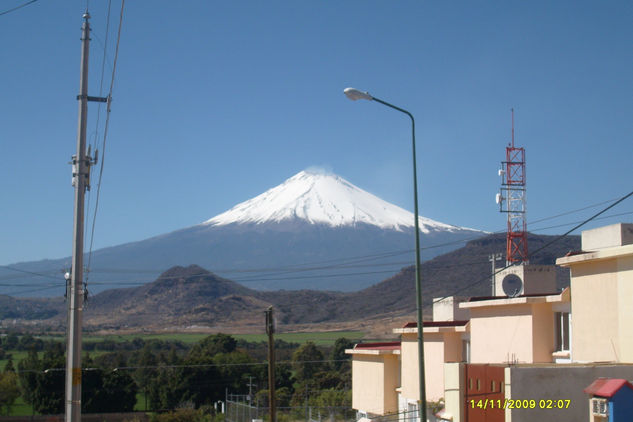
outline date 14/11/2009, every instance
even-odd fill
[[[550,399],[542,399],[538,400],[532,399],[486,399],[472,400],[468,400],[471,408],[486,409],[555,409],[565,409],[569,408],[571,400],[569,399],[560,399],[556,400]]]

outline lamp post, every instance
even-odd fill
[[[377,102],[406,114],[410,117],[412,125],[412,146],[413,168],[413,182],[415,229],[415,277],[416,291],[418,346],[419,383],[420,397],[418,404],[420,421],[426,422],[426,404],[425,381],[423,329],[422,312],[421,278],[420,271],[420,248],[417,180],[416,152],[415,139],[415,121],[413,116],[410,112],[375,97],[366,92],[351,88],[346,88],[343,93],[351,100],[355,101],[361,99]]]

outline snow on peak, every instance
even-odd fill
[[[400,230],[414,226],[414,217],[412,213],[377,197],[359,188],[337,175],[320,170],[309,169],[300,172],[283,183],[204,222],[203,224],[218,226],[232,224],[257,224],[301,219],[314,224],[324,224],[335,227],[340,226],[352,226],[358,223],[362,223],[390,229]],[[461,228],[419,217],[420,231],[428,232],[432,229],[453,231]]]

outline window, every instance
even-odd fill
[[[570,317],[568,312],[555,312],[555,351],[570,351]]]
[[[408,403],[407,415],[407,419],[412,422],[414,422],[418,420],[418,407],[417,403]]]
[[[608,416],[608,403],[606,399],[600,398],[593,398],[591,399],[592,411],[592,415],[595,416]]]
[[[462,362],[470,363],[470,341],[468,340],[462,340]]]

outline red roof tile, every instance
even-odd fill
[[[624,386],[628,386],[633,391],[633,385],[628,381],[624,379],[620,379],[598,378],[593,383],[583,390],[584,392],[594,396],[607,397],[611,397]]]

